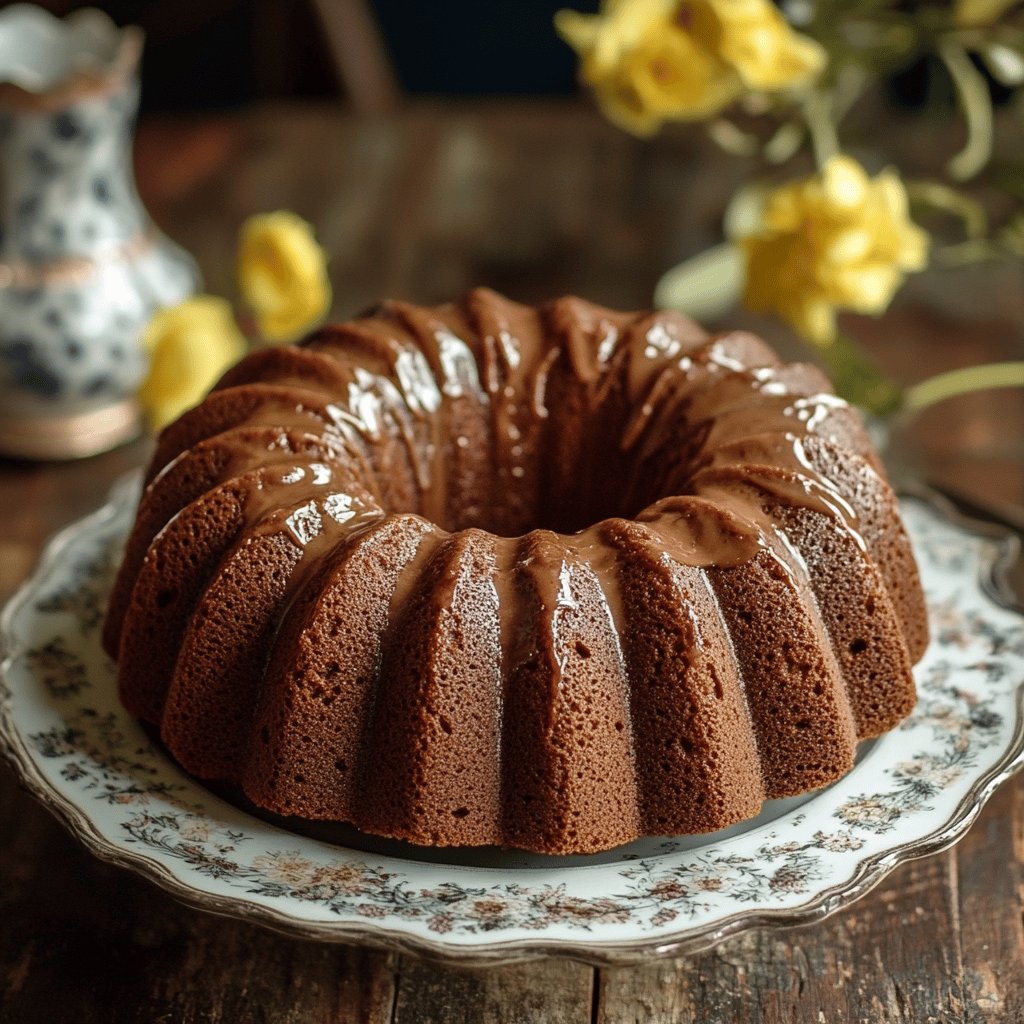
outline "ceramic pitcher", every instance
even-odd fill
[[[0,429],[0,453],[31,458],[64,458],[92,454],[123,442],[139,432],[138,411],[133,398],[147,367],[140,336],[155,308],[176,303],[195,291],[198,276],[192,259],[154,228],[136,193],[131,164],[132,132],[138,101],[138,63],[143,45],[140,29],[120,28],[96,9],[80,10],[62,20],[26,3],[0,11]]]

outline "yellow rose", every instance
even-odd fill
[[[556,16],[556,29],[581,57],[581,78],[594,88],[599,104],[609,120],[640,136],[652,135],[666,120],[696,120],[711,117],[748,90],[775,91],[803,84],[821,72],[826,59],[824,50],[815,42],[794,32],[769,0],[604,0],[600,14],[590,16],[563,9]]]
[[[827,56],[820,44],[804,35],[794,32],[770,0],[710,0],[709,4],[719,21],[719,51],[723,59],[736,70],[747,90],[768,92],[776,91],[805,84],[819,75],[827,63]]]
[[[709,117],[738,97],[740,91],[736,79],[721,62],[695,44],[690,36],[681,32],[667,32],[642,41],[624,59],[617,74],[598,84],[596,97],[601,110],[610,121],[639,136],[650,136],[658,130],[664,121],[685,116],[688,120]]]
[[[1019,3],[1019,0],[956,0],[954,7],[954,23],[961,28],[985,27],[996,22],[1007,12]]]
[[[226,300],[212,296],[201,295],[155,313],[143,334],[142,343],[150,358],[149,370],[137,396],[153,429],[158,431],[200,400],[224,372],[244,354],[247,345],[235,321],[231,307]]]
[[[326,270],[326,257],[315,239],[312,226],[292,212],[280,211],[250,217],[242,226],[237,268],[240,288],[245,301],[255,315],[260,332],[268,341],[293,341],[323,317],[330,305],[331,289]]]
[[[928,234],[910,221],[906,190],[896,173],[888,170],[871,179],[857,162],[846,156],[833,157],[820,173],[779,188],[766,197],[757,230],[741,241],[746,259],[745,305],[755,311],[776,313],[791,323],[802,336],[825,346],[836,337],[836,311],[841,308],[876,316],[885,310],[908,272],[923,270],[927,262]]]

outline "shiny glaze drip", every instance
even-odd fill
[[[651,505],[637,516],[637,521],[645,524],[660,539],[665,550],[673,559],[681,564],[703,568],[713,566],[725,567],[743,564],[751,560],[764,545],[764,532],[749,508],[733,508],[725,503],[694,496],[678,496],[663,499]]]
[[[545,343],[543,327],[536,310],[510,302],[483,290],[476,290],[465,301],[466,312],[478,338],[475,347],[481,368],[480,379],[487,393],[493,493],[502,503],[491,510],[497,514],[490,525],[499,533],[518,533],[533,514],[540,499],[541,469],[538,452],[549,422],[547,395],[548,378],[563,353]]]

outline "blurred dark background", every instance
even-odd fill
[[[106,0],[91,4],[56,0],[42,0],[42,5],[60,16],[83,6],[98,6],[120,24],[136,23],[147,32],[147,47],[143,70],[143,110],[154,111],[224,109],[260,100],[351,97],[361,86],[344,79],[378,45],[381,61],[400,90],[412,94],[467,95],[556,95],[575,90],[575,61],[571,50],[554,34],[552,16],[566,0],[515,0],[511,2],[448,0],[443,3],[418,3],[413,0]],[[584,11],[597,9],[598,0],[575,0],[569,5]],[[355,70],[373,80],[376,70],[371,66]]]

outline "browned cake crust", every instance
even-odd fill
[[[711,832],[756,814],[764,800],[818,788],[851,769],[858,740],[887,731],[909,712],[915,699],[911,668],[928,643],[926,615],[914,560],[884,473],[858,418],[812,365],[782,363],[762,340],[740,331],[712,337],[677,313],[617,313],[571,297],[527,308],[480,288],[453,304],[427,309],[392,301],[356,321],[319,331],[300,346],[256,352],[229,371],[206,401],[166,429],[160,439],[105,622],[104,645],[118,661],[120,694],[128,710],[157,726],[169,750],[190,773],[239,785],[256,805],[279,814],[349,822],[370,833],[435,845],[499,844],[546,852],[595,852],[646,835]]]

